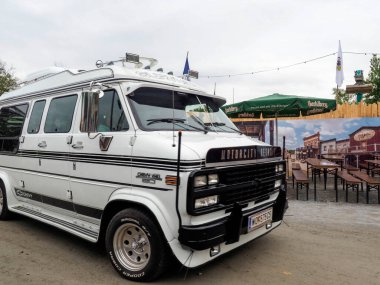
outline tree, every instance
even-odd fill
[[[370,67],[370,71],[367,78],[366,83],[369,83],[373,85],[373,90],[369,93],[364,96],[364,99],[365,103],[369,104],[376,103],[380,101],[380,58],[375,54],[374,54],[370,62],[371,66]]]
[[[337,104],[341,105],[345,103],[352,103],[354,99],[354,95],[352,94],[347,94],[344,89],[334,88],[332,89],[333,93],[331,94],[335,95],[336,100]]]
[[[4,93],[14,89],[17,87],[17,79],[13,74],[12,69],[8,69],[7,70],[6,65],[4,62],[0,61],[0,96]]]

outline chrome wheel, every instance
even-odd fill
[[[129,223],[125,223],[119,227],[115,233],[113,240],[113,244],[114,250],[116,257],[121,264],[126,268],[131,271],[139,271],[144,269],[148,263],[150,259],[151,253],[151,248],[149,240],[144,230],[135,224]]]

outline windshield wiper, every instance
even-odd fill
[[[157,118],[155,119],[148,119],[149,123],[146,125],[151,125],[151,124],[163,122],[168,123],[183,123],[187,120],[180,118]]]
[[[232,130],[242,135],[243,135],[243,132],[240,131],[235,129],[228,126],[224,123],[220,122],[213,122],[209,123],[205,123],[205,126],[213,125],[214,126],[219,127],[219,129],[220,129],[224,130],[221,127],[224,127]]]
[[[203,127],[203,131],[204,131],[206,135],[209,130],[209,127],[199,118],[193,115],[189,116],[197,123]]]
[[[175,118],[159,118],[155,119],[152,119],[146,120],[150,122],[146,125],[151,125],[151,124],[164,122],[165,123],[171,123],[173,124],[182,127],[178,124],[182,124],[193,129],[204,132],[206,135],[207,131],[206,130],[193,126],[185,122],[186,120],[187,119]],[[186,130],[190,130],[188,127]]]

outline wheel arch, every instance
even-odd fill
[[[125,209],[130,208],[135,208],[140,210],[152,218],[159,228],[165,238],[169,242],[175,238],[175,237],[167,221],[157,205],[150,200],[144,197],[137,196],[124,194],[116,194],[118,195],[113,195],[112,199],[110,199],[103,212],[101,220],[99,240],[102,241],[104,240],[105,234],[110,221],[117,213]]]
[[[1,183],[3,187],[4,187],[7,194],[10,192],[11,186],[10,182],[8,178],[7,174],[2,171],[0,171],[0,185]]]

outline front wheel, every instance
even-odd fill
[[[166,242],[157,226],[148,215],[137,209],[130,208],[120,212],[113,217],[107,229],[105,241],[107,252],[114,267],[124,278],[135,281],[150,281],[156,278],[163,273],[168,262],[168,252]]]
[[[0,220],[7,220],[10,216],[9,209],[8,211],[7,198],[5,188],[2,182],[0,180]]]

